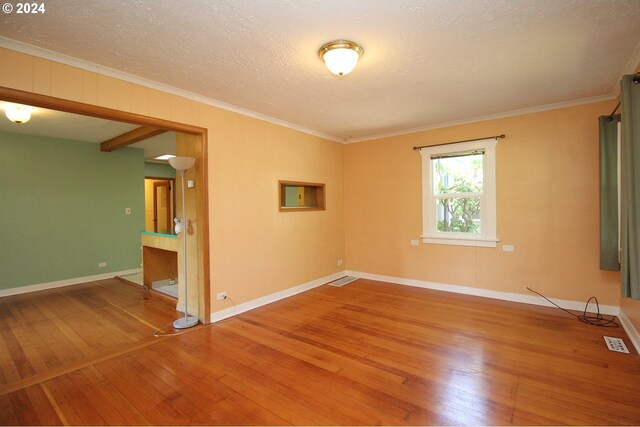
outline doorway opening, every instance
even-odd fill
[[[163,234],[175,234],[173,223],[173,219],[176,215],[175,206],[175,179],[160,177],[145,177],[145,231]]]
[[[196,126],[165,120],[64,99],[4,87],[0,87],[0,100],[42,108],[87,116],[140,126],[127,134],[126,141],[119,137],[112,140],[110,146],[101,151],[112,151],[139,141],[138,135],[150,136],[162,132],[175,132],[178,136],[176,143],[176,155],[195,157],[196,162],[188,177],[194,181],[194,188],[185,193],[191,218],[187,218],[192,226],[188,230],[190,242],[188,265],[189,311],[193,310],[203,324],[208,324],[210,320],[210,260],[208,212],[207,129]],[[166,220],[176,214],[175,203],[171,207],[167,200],[169,193],[169,183],[166,187],[158,186],[157,190],[159,195],[157,202],[162,207],[164,197],[167,211],[159,210],[157,221],[158,230],[168,230]],[[176,187],[172,185],[171,192]],[[129,210],[124,214],[129,215]]]

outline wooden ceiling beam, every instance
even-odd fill
[[[113,138],[102,142],[100,146],[101,151],[109,152],[132,144],[145,139],[167,132],[167,130],[152,126],[142,126],[137,128]]]
[[[151,117],[98,106],[34,93],[0,86],[0,100],[37,107],[78,114],[109,120],[117,121],[139,125],[155,126],[172,131],[189,134],[198,135],[204,135],[207,129],[200,127]]]

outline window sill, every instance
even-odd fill
[[[500,241],[496,238],[475,238],[457,237],[433,235],[427,235],[425,236],[421,236],[423,244],[424,243],[466,246],[483,247],[497,247],[497,242]]]

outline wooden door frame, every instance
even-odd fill
[[[141,126],[152,126],[174,132],[187,134],[195,136],[195,154],[196,160],[195,169],[197,198],[196,203],[197,207],[196,213],[200,227],[197,227],[197,241],[199,249],[197,256],[197,261],[199,274],[198,287],[198,318],[204,324],[210,323],[211,312],[210,308],[210,262],[209,229],[208,174],[207,128],[142,115],[70,100],[0,86],[0,100],[43,108],[94,117],[109,120],[129,123]]]

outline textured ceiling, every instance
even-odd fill
[[[640,31],[640,0],[354,0],[179,0],[59,0],[46,2],[46,13],[37,15],[2,14],[0,36],[186,91],[341,140],[359,139],[556,104],[612,95],[620,75],[638,66]],[[360,43],[366,52],[353,74],[340,78],[331,75],[317,56],[317,49],[329,40],[347,38]]]

